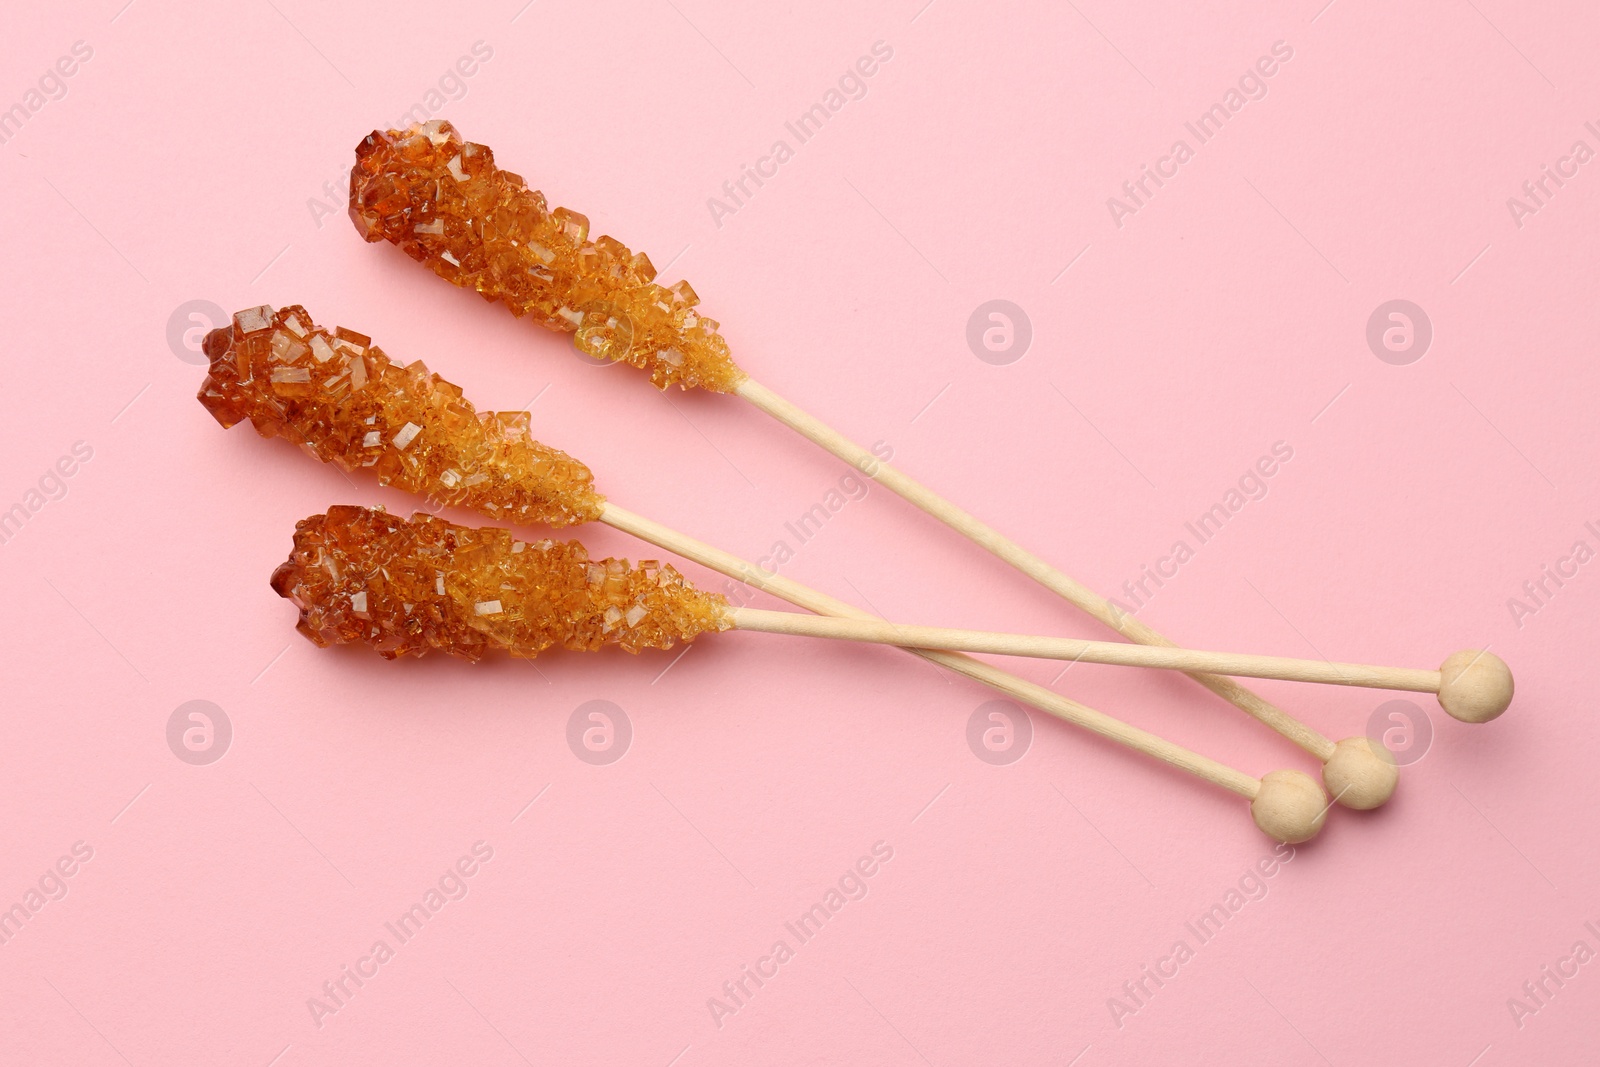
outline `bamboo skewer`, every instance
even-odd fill
[[[873,622],[733,606],[725,614],[734,629],[766,633],[1035,658],[1316,683],[1436,694],[1445,711],[1461,721],[1479,723],[1497,717],[1510,704],[1514,682],[1503,660],[1486,651],[1466,650],[1453,654],[1438,670],[1401,668],[1109,642]]]

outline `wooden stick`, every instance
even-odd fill
[[[918,648],[908,650],[941,666],[992,687],[1049,714],[1152,757],[1252,801],[1251,812],[1261,830],[1282,841],[1308,840],[1320,830],[1326,812],[1325,795],[1312,779],[1298,771],[1276,771],[1258,779],[979,661],[958,653]],[[865,622],[881,621],[868,613],[790,579],[768,573],[735,556],[607,502],[602,507],[601,522],[810,611]]]
[[[729,608],[726,615],[735,629],[831,639],[991,654],[1331,684],[1431,693],[1437,693],[1443,680],[1440,671],[1358,665],[1321,661],[1016,634],[840,619],[749,608]]]
[[[1190,772],[1211,783],[1251,799],[1258,793],[1258,779],[1199,755],[1021,679],[964,656],[936,650],[912,648],[928,659],[996,687],[1049,713]],[[864,623],[881,622],[867,612],[779,575],[770,574],[737,557],[607,502],[599,521],[813,612]]]
[[[1143,645],[1173,647],[1173,643],[1134,617],[1113,607],[1109,602],[962,509],[892,467],[753,379],[746,378],[735,390],[742,398],[865,474],[1133,642]],[[1337,747],[1334,742],[1230,678],[1204,673],[1189,673],[1192,678],[1325,763],[1332,758]]]
[[[889,622],[834,618],[732,606],[725,612],[733,628],[760,632],[915,647],[1194,672],[1439,694],[1447,689],[1445,671],[1377,666],[1107,642],[897,624]],[[1489,653],[1467,652],[1467,656],[1482,657]]]

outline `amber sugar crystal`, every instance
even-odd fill
[[[492,649],[529,659],[552,647],[588,652],[612,644],[633,653],[648,648],[665,649],[705,632],[726,629],[724,597],[696,588],[671,566],[648,560],[631,567],[626,559],[591,559],[579,541],[515,541],[505,529],[470,529],[419,513],[408,520],[371,508],[339,506],[297,523],[292,554],[272,575],[272,588],[300,608],[299,630],[318,645],[366,642],[388,659],[440,650],[473,661]]]
[[[531,438],[528,413],[477,413],[458,387],[432,373],[420,360],[404,366],[393,363],[368,337],[342,328],[330,330],[317,326],[304,308],[297,305],[275,311],[269,307],[246,309],[204,339],[210,369],[197,396],[224,428],[248,419],[263,437],[282,437],[349,471],[370,469],[381,483],[420,494],[436,504],[466,507],[511,523],[563,526],[597,519],[603,503],[588,468],[576,459]]]
[[[697,313],[698,297],[686,281],[660,287],[649,259],[607,235],[590,240],[588,219],[565,208],[548,209],[543,195],[514,173],[497,168],[489,147],[464,141],[450,123],[434,120],[401,131],[373,132],[358,145],[351,175],[350,216],[366,241],[388,240],[442,277],[552,329],[574,333],[577,347],[593,357],[629,363],[647,371],[658,389],[674,385],[729,392],[744,379],[714,321]]]

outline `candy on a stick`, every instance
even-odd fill
[[[419,512],[408,521],[379,510],[341,505],[298,523],[292,556],[273,576],[273,588],[301,608],[300,630],[319,645],[364,641],[391,658],[436,649],[474,660],[490,648],[528,659],[553,646],[584,652],[613,643],[631,652],[671,646],[704,632],[732,629],[796,636],[1097,663],[1179,669],[1435,693],[1448,713],[1465,721],[1487,721],[1505,711],[1514,686],[1506,664],[1490,652],[1467,650],[1452,655],[1441,670],[1406,669],[898,624],[730,606],[724,596],[696,588],[668,563],[590,558],[579,541],[515,541],[504,529],[468,529]]]
[[[735,394],[879,482],[1133,642],[1155,646],[1172,646],[1161,634],[973,516],[892,467],[755,380],[733,362],[714,322],[698,314],[694,290],[682,281],[669,289],[656,285],[649,261],[608,236],[589,240],[587,218],[565,208],[548,209],[545,199],[518,175],[498,168],[489,147],[465,141],[448,122],[433,120],[403,130],[375,131],[358,145],[351,175],[350,216],[368,242],[387,240],[452,283],[472,290],[552,329],[573,332],[579,348],[593,356],[626,362],[646,370],[659,389],[673,384]],[[1324,780],[1341,805],[1370,809],[1388,801],[1398,778],[1393,765],[1373,757],[1363,737],[1334,742],[1231,678],[1192,672],[1191,677],[1323,762]]]
[[[584,652],[615,644],[632,652],[693,640],[699,634],[737,627],[743,609],[729,609],[725,598],[697,590],[670,567],[647,560],[634,569],[621,559],[591,560],[579,542],[520,542],[503,530],[473,530],[420,514],[407,521],[378,510],[342,505],[298,523],[291,557],[272,574],[272,588],[300,608],[299,630],[319,646],[364,642],[391,659],[438,650],[474,661],[490,650],[530,659],[553,646]],[[1251,783],[1252,812],[1260,828],[1281,840],[1302,841],[1319,831],[1327,809],[1321,789],[1304,773],[1278,770],[1259,780],[1206,760],[1205,769]],[[1151,754],[1187,770],[1198,757],[1169,742],[1108,719],[1118,731],[1106,734],[1123,741],[1140,740]],[[781,613],[753,612],[742,617],[756,630]]]
[[[236,346],[281,319],[268,307],[242,312],[206,339],[212,369],[199,397],[225,426],[255,415],[259,432],[297,442],[321,459],[339,455],[338,447],[318,447],[325,438],[336,443],[352,440],[371,419],[392,421],[391,410],[413,410],[423,394],[434,396],[446,388],[465,426],[478,415],[456,388],[428,374],[385,376],[390,388],[371,397],[383,410],[341,404],[330,410],[319,404],[285,403],[270,374],[256,374],[253,356],[243,362],[252,372],[242,375]],[[967,655],[928,649],[910,649],[916,655],[1112,741],[1152,757],[1249,800],[1256,825],[1276,840],[1296,842],[1315,836],[1324,822],[1326,797],[1313,778],[1294,770],[1275,771],[1259,779],[1193,752]],[[595,496],[585,468],[579,500],[568,500],[568,489],[558,484],[543,506],[560,514],[598,508],[597,520],[815,613],[871,621],[870,614],[783,576],[771,574],[746,561]],[[472,470],[490,476],[478,493],[461,499],[461,504],[499,518],[507,517],[504,502],[492,495],[492,487],[520,485],[522,454],[490,449],[475,452],[483,464],[510,468]],[[402,451],[416,440],[397,435],[381,447]],[[392,469],[382,458],[356,468]],[[310,318],[294,307],[297,323],[309,327]]]
[[[300,608],[299,630],[319,646],[364,641],[389,659],[438,650],[473,661],[492,649],[529,659],[552,647],[584,652],[613,644],[635,654],[645,648],[664,649],[727,625],[724,596],[695,588],[674,567],[651,560],[592,559],[579,541],[518,541],[502,528],[472,529],[419,513],[408,521],[380,510],[338,505],[297,523],[292,554],[272,575],[272,588]]]
[[[348,471],[370,468],[381,483],[416,493],[440,505],[462,506],[511,522],[563,526],[597,519],[603,499],[593,488],[591,471],[576,459],[531,438],[528,413],[477,413],[456,386],[431,373],[420,360],[403,367],[393,362],[368,337],[343,328],[330,330],[316,325],[304,308],[296,305],[277,310],[263,306],[238,312],[230,325],[211,331],[203,341],[210,368],[198,399],[225,428],[247,419],[263,437],[284,437]]]

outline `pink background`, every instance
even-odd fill
[[[0,549],[6,631],[0,906],[21,900],[78,841],[93,855],[0,951],[0,1058],[7,1063],[569,1063],[700,1064],[1589,1063],[1600,1035],[1600,962],[1589,962],[1520,1027],[1506,1002],[1600,927],[1593,695],[1600,563],[1587,563],[1536,612],[1516,619],[1507,602],[1600,525],[1594,346],[1600,163],[1588,163],[1519,227],[1506,202],[1600,120],[1600,15],[1576,2],[1166,4],[1137,14],[1118,4],[640,2],[344,5],[108,2],[30,6],[7,20],[0,103],[19,101],[80,40],[93,51],[3,146],[8,326],[0,503],[35,512]],[[358,239],[344,216],[343,178],[359,138],[394,122],[480,41],[492,53],[439,111],[533,184],[692,283],[751,373],[862,442],[888,441],[899,465],[1108,595],[1155,560],[1277,440],[1294,458],[1139,614],[1194,647],[1432,667],[1456,647],[1489,645],[1518,671],[1518,702],[1499,723],[1468,728],[1412,696],[1414,725],[1433,737],[1383,812],[1342,811],[1204,946],[1185,931],[1271,849],[1237,799],[1035,714],[1031,749],[1009,766],[981,762],[965,741],[968,718],[995,694],[895,652],[733,633],[675,654],[390,664],[363,650],[317,651],[266,583],[298,519],[339,502],[413,504],[238,428],[223,433],[196,403],[197,357],[165,336],[177,308],[297,302],[461,383],[481,408],[532,408],[537,436],[586,460],[613,501],[753,558],[764,554],[845,469],[736,400],[653,392],[635,371],[591,366],[550,336]],[[1105,631],[879,489],[841,509],[783,572],[904,621],[1104,637]],[[1177,676],[1020,662],[1018,672],[1257,775],[1310,760]],[[1294,50],[1254,99],[1119,228],[1105,204],[1280,40]],[[717,221],[706,204],[880,40],[894,56],[747,204]],[[479,841],[494,850],[466,887],[319,1027],[308,1004]],[[880,840],[894,858],[720,1027],[707,1005]],[[1392,693],[1261,683],[1261,690],[1333,737],[1360,733]],[[1369,314],[1392,298],[1416,302],[1433,322],[1433,345],[1409,366],[1379,361],[1364,337]],[[621,761],[594,767],[567,746],[568,717],[595,698],[624,708],[634,739]],[[1006,366],[979,361],[965,341],[969,315],[996,297],[1025,309],[1032,347]],[[167,720],[191,699],[223,708],[234,735],[222,759],[195,767],[168,748]],[[1183,937],[1195,954],[1131,1016],[1107,1005]],[[27,495],[78,441],[93,451],[49,500]],[[604,529],[581,530],[591,547],[636,558],[657,554]]]

